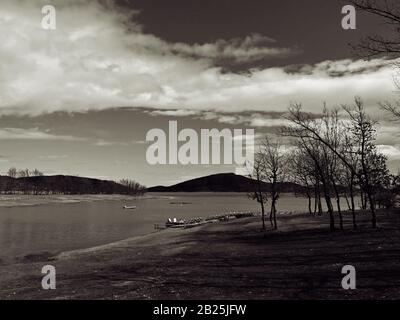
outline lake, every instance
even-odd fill
[[[183,218],[202,217],[234,211],[261,211],[257,202],[249,199],[246,194],[236,193],[192,193],[158,194],[152,193],[149,197],[127,201],[120,201],[112,200],[72,203],[52,203],[33,206],[8,207],[0,207],[0,258],[3,263],[12,262],[29,254],[56,253],[68,250],[86,248],[149,233],[154,231],[154,224],[164,225],[165,221],[170,217]],[[297,198],[287,195],[283,195],[278,204],[278,211],[307,211],[307,200],[303,198]],[[137,205],[135,210],[125,210],[121,208],[125,205]]]

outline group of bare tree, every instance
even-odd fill
[[[126,187],[130,190],[134,191],[134,194],[137,195],[143,195],[146,191],[147,188],[139,183],[133,180],[129,179],[121,179],[118,183]]]
[[[271,202],[269,213],[269,218],[272,229],[277,229],[277,204],[280,194],[280,183],[285,182],[286,167],[287,157],[281,144],[278,139],[273,139],[267,136],[261,145],[259,150],[255,155],[255,159],[250,177],[254,179],[255,183],[254,192],[249,193],[249,197],[258,202],[261,206],[262,220],[262,224],[263,230],[266,230],[265,219],[265,208],[269,198]],[[264,183],[268,183],[269,187],[266,189]]]
[[[274,147],[269,138],[256,155],[252,177],[256,181],[254,191],[251,196],[261,204],[263,226],[265,230],[265,207],[267,200],[271,198],[270,220],[272,226],[277,227],[271,218],[276,216],[276,202],[279,197],[279,192],[271,191],[266,192],[262,185],[264,181],[273,183],[279,180],[279,175],[274,175],[268,163],[274,162],[273,159],[279,159],[279,171],[284,172],[293,181],[303,186],[302,192],[308,199],[308,209],[310,213],[321,214],[326,206],[330,219],[330,229],[335,229],[335,214],[334,203],[339,217],[339,227],[343,229],[342,201],[344,200],[348,209],[352,212],[353,228],[357,228],[356,213],[356,196],[360,199],[362,209],[370,211],[372,227],[376,227],[376,207],[390,207],[394,202],[394,198],[399,192],[400,176],[391,175],[386,165],[387,159],[375,146],[376,132],[376,122],[369,117],[360,98],[356,98],[353,106],[343,106],[339,109],[329,110],[324,107],[321,117],[303,112],[301,104],[292,104],[286,117],[290,124],[280,132],[284,136],[294,138],[294,145],[289,157],[283,156],[281,148]],[[395,66],[400,67],[400,10],[400,2],[396,0],[351,0],[357,9],[380,18],[388,28],[387,36],[370,35],[353,47],[358,55],[365,59],[380,57],[392,62]],[[400,121],[400,101],[384,102],[380,104],[381,108],[390,114],[394,121]],[[400,81],[395,76],[395,83],[400,90]],[[266,150],[273,150],[274,157]],[[343,118],[342,113],[348,116]]]
[[[9,177],[16,178],[30,177],[39,176],[43,176],[43,172],[42,172],[37,169],[32,170],[26,169],[18,169],[14,167],[12,167],[8,170],[7,174]]]
[[[387,159],[377,148],[375,143],[376,135],[376,123],[366,112],[361,98],[356,98],[353,106],[344,106],[340,109],[329,110],[325,107],[321,117],[316,117],[304,112],[301,105],[297,104],[291,106],[286,118],[292,124],[282,129],[282,134],[296,139],[296,150],[292,157],[294,164],[303,163],[301,168],[293,166],[294,170],[293,175],[299,182],[303,182],[309,189],[307,195],[315,194],[316,206],[321,214],[321,198],[324,198],[326,207],[330,217],[330,228],[335,230],[334,200],[339,218],[339,228],[343,229],[342,202],[344,198],[348,208],[353,214],[353,228],[357,228],[355,196],[359,194],[362,209],[370,209],[372,226],[376,228],[376,208],[382,206],[389,207],[393,205],[397,190],[395,183],[397,178],[390,174],[386,164]]]
[[[27,169],[17,170],[14,166],[8,170],[7,176],[0,176],[0,193],[7,194],[24,194],[37,195],[60,194],[122,194],[140,196],[146,192],[146,187],[132,180],[124,179],[119,182],[110,181],[74,176],[54,175],[56,176],[46,176],[37,169],[31,170]]]
[[[265,229],[265,209],[267,201],[271,200],[270,215],[271,226],[276,229],[276,205],[279,198],[279,184],[285,181],[290,181],[302,186],[301,191],[308,200],[308,211],[313,214],[321,215],[325,209],[329,215],[331,231],[337,227],[336,216],[338,217],[338,225],[340,229],[344,229],[343,211],[351,211],[353,228],[357,228],[356,212],[358,208],[358,202],[361,202],[361,209],[370,211],[372,227],[377,226],[376,209],[380,207],[388,208],[394,205],[396,197],[399,191],[399,177],[391,174],[388,169],[386,156],[379,152],[375,142],[376,136],[376,122],[366,113],[363,102],[360,98],[356,98],[353,105],[330,110],[324,106],[321,115],[317,116],[303,111],[302,104],[292,104],[284,118],[290,123],[281,130],[280,137],[274,140],[267,137],[256,154],[251,178],[255,180],[254,192],[250,196],[260,203],[262,213],[263,229]],[[286,138],[287,144],[284,149],[278,141]],[[267,182],[269,187],[265,188]]]

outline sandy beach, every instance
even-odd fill
[[[369,214],[359,214],[360,228],[356,231],[350,230],[350,217],[346,215],[346,231],[329,232],[327,219],[304,214],[284,215],[279,216],[280,230],[261,232],[259,217],[246,218],[206,225],[190,229],[169,229],[97,247],[61,253],[55,257],[34,256],[21,263],[2,266],[0,278],[0,299],[400,299],[400,211],[379,212],[379,227],[376,231],[369,227]],[[46,264],[55,265],[57,273],[57,290],[41,290],[41,267]],[[355,265],[357,272],[357,290],[343,290],[341,286],[341,267],[347,264]]]

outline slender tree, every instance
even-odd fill
[[[277,139],[274,140],[267,136],[264,141],[262,147],[262,153],[264,165],[263,167],[264,171],[264,175],[270,184],[270,196],[271,200],[270,219],[271,225],[274,229],[278,229],[277,222],[277,212],[276,205],[280,196],[279,183],[283,182],[285,174],[286,158],[281,145]]]
[[[253,180],[253,191],[248,194],[249,198],[255,200],[259,203],[261,208],[262,230],[264,231],[266,230],[265,219],[265,205],[268,200],[268,194],[263,185],[266,179],[265,174],[265,158],[262,152],[260,151],[255,154],[254,161],[252,166],[253,170],[249,173],[249,177]]]
[[[350,129],[351,129],[357,147],[357,151],[360,161],[361,170],[358,172],[358,176],[361,187],[368,198],[368,202],[372,217],[372,226],[376,228],[376,222],[375,201],[373,193],[373,189],[374,187],[371,182],[372,169],[369,165],[376,152],[376,147],[374,143],[376,136],[376,129],[375,127],[377,123],[368,116],[365,110],[364,105],[361,99],[357,97],[355,100],[355,104],[351,107],[347,106],[342,106],[347,113],[351,120],[352,125]],[[356,167],[351,169],[357,171]],[[347,163],[348,159],[346,159]]]

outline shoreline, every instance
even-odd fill
[[[104,250],[106,250],[126,245],[132,242],[137,241],[146,240],[147,238],[151,238],[154,234],[166,231],[170,229],[161,229],[163,230],[158,230],[142,235],[131,237],[124,239],[100,245],[85,248],[63,251],[49,257],[48,259],[49,261],[54,260],[60,260],[72,258],[81,255],[90,254],[98,252]]]
[[[329,217],[314,217],[307,214],[281,215],[278,219],[279,230],[262,232],[259,216],[209,224],[189,229],[169,229],[86,249],[67,251],[49,261],[48,260],[2,266],[0,278],[0,299],[7,299],[256,299],[400,299],[400,245],[398,241],[400,234],[400,211],[382,211],[378,213],[379,229],[371,229],[368,214],[358,213],[359,229],[355,231],[351,230],[351,215],[344,214],[346,231],[329,232]],[[57,289],[48,291],[40,289],[41,267],[46,264],[54,265],[57,271]],[[342,278],[341,265],[352,264],[357,268],[357,290],[343,290],[339,284]]]
[[[223,222],[257,217],[260,214],[256,213],[251,213],[251,216],[246,213],[241,213],[237,212],[237,213],[228,214],[216,216],[210,215],[202,218],[187,219],[188,226],[176,227],[169,227],[161,228],[145,234],[132,237],[100,245],[85,248],[63,251],[49,257],[50,260],[57,259],[63,259],[71,257],[76,255],[80,255],[88,253],[93,253],[97,251],[105,250],[124,245],[131,243],[132,241],[136,241],[145,240],[149,237],[154,236],[154,234],[176,229],[178,230],[182,230],[202,227],[208,224],[217,224]],[[190,221],[192,220],[196,220],[201,219],[205,222],[193,225]],[[233,217],[236,215],[244,215],[242,214],[247,214],[240,217]]]
[[[21,207],[34,206],[58,203],[64,204],[75,203],[101,201],[126,201],[137,200],[160,199],[166,199],[173,200],[180,196],[195,195],[203,196],[205,195],[218,196],[222,194],[227,196],[232,195],[248,194],[245,192],[149,192],[141,196],[135,196],[115,194],[95,194],[59,195],[55,194],[51,195],[43,195],[7,194],[0,194],[0,208],[8,208]],[[292,193],[282,193],[282,196],[292,196],[298,198],[305,198],[300,196],[296,196]]]
[[[175,195],[151,193],[139,198],[137,197],[114,195],[52,195],[48,196],[34,195],[0,195],[0,210],[7,218],[8,208],[14,208],[11,212],[17,215],[24,212],[25,208],[34,207],[36,211],[47,210],[55,210],[56,206],[62,206],[67,211],[71,208],[75,210],[75,206],[71,207],[67,206],[85,202],[99,203],[94,205],[103,206],[101,200],[114,207],[122,206],[131,202],[140,206],[140,201],[145,201],[151,199],[155,201],[169,201],[179,197],[179,195]],[[90,239],[92,243],[75,241],[70,245],[48,246],[45,244],[32,247],[27,246],[27,250],[17,249],[14,254],[7,254],[7,249],[0,258],[0,265],[10,265],[16,263],[22,263],[40,261],[53,258],[59,255],[64,255],[64,251],[91,251],[101,247],[114,246],[114,243],[137,237],[145,236],[166,228],[165,223],[168,217],[175,217],[166,215],[165,218],[155,222],[147,223],[147,227],[142,231],[125,232],[122,236],[106,237],[102,240]],[[200,214],[194,218],[189,215],[184,218],[187,223],[184,227],[197,227],[200,222],[209,223],[213,220],[221,219],[225,220],[228,213],[218,215],[210,210],[205,210],[206,214]],[[121,214],[131,213],[128,211],[120,211]],[[184,219],[179,216],[179,220]],[[24,203],[30,200],[30,203]]]
[[[70,195],[5,195],[1,194],[0,197],[0,208],[11,208],[20,207],[37,206],[51,204],[61,204],[80,203],[84,202],[107,201],[127,201],[147,199],[151,199],[157,197],[152,195],[135,196],[112,194],[109,195],[103,194]]]

